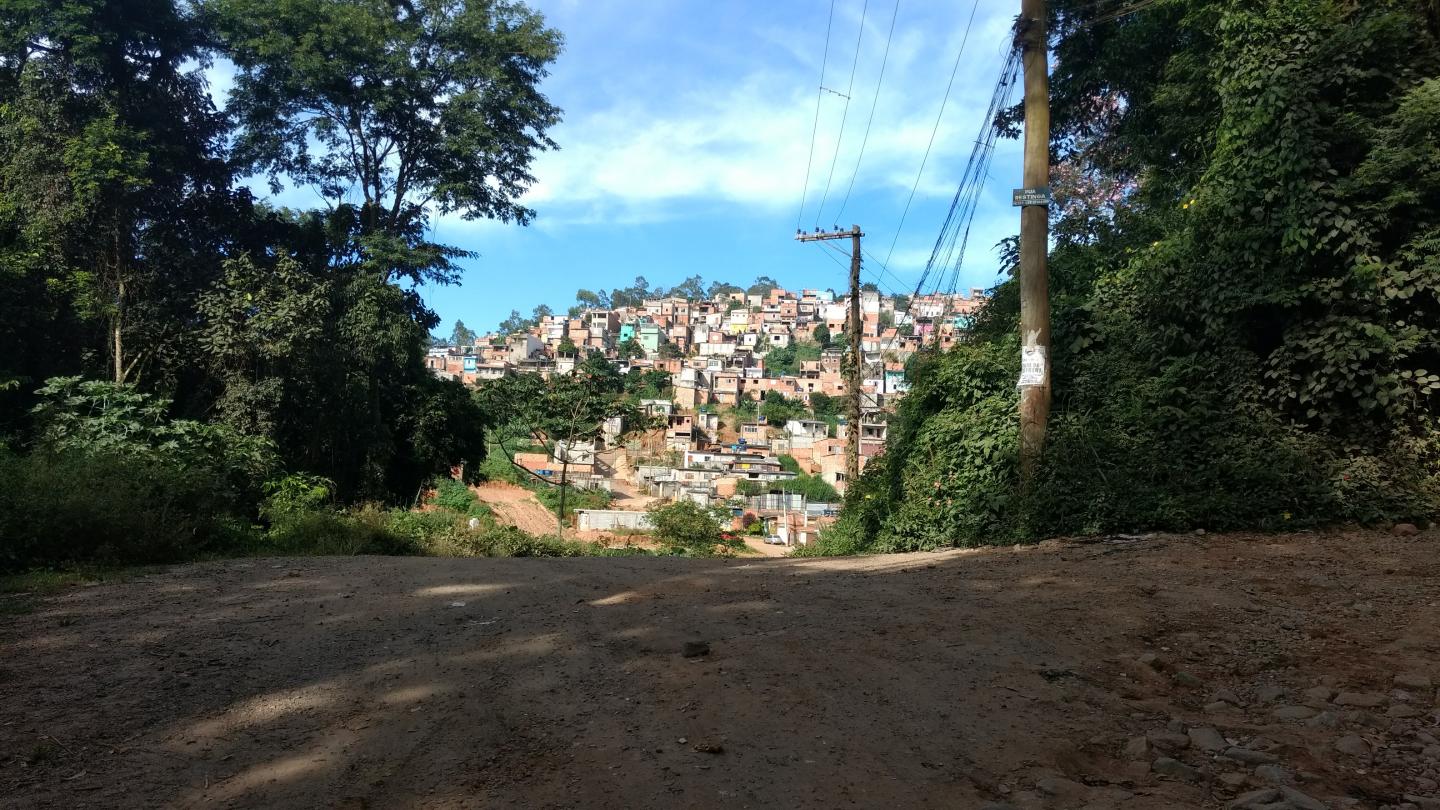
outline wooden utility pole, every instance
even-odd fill
[[[823,241],[850,238],[852,249],[849,277],[850,292],[848,324],[850,363],[846,369],[848,438],[846,465],[847,487],[860,476],[859,451],[861,436],[863,365],[864,361],[861,335],[863,328],[860,297],[861,239],[864,235],[858,225],[854,225],[849,231],[817,232],[809,234],[797,231],[796,240],[803,242]]]
[[[1020,257],[1019,267],[1022,368],[1019,382],[1020,400],[1020,461],[1022,480],[1029,484],[1042,451],[1052,396],[1049,348],[1051,339],[1047,257],[1048,249],[1049,159],[1050,119],[1048,76],[1047,0],[1022,0],[1017,35],[1023,52],[1025,124],[1023,180],[1025,188],[1016,192],[1015,204],[1021,206]]]

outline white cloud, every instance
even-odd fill
[[[819,71],[819,49],[799,46],[816,38],[808,29],[754,31],[755,38],[773,58],[777,52],[814,63],[786,69],[757,69],[741,77],[717,75],[679,85],[612,82],[589,85],[593,95],[579,100],[555,99],[563,106],[578,106],[553,133],[562,150],[541,155],[535,163],[536,183],[524,200],[541,211],[541,223],[570,224],[579,221],[647,222],[668,219],[699,206],[743,206],[769,214],[794,211],[799,202],[815,114],[814,83]],[[855,193],[886,194],[904,203],[929,140],[960,36],[957,31],[940,44],[914,20],[907,29],[903,7]],[[960,161],[967,156],[990,92],[1008,20],[998,16],[977,21],[918,193],[920,199],[953,194]],[[833,213],[849,184],[869,113],[889,20],[887,13],[869,19],[839,158],[835,160],[827,213]],[[824,96],[806,204],[812,214],[830,173],[844,101],[836,96]],[[838,19],[826,84],[843,90],[849,80],[849,59],[857,20]]]

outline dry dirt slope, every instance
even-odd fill
[[[0,628],[0,807],[668,808],[691,807],[1199,808],[1228,806],[1238,794],[1260,789],[1245,807],[1432,807],[1438,760],[1435,683],[1440,665],[1440,571],[1434,537],[1328,536],[1188,538],[824,561],[633,559],[514,560],[354,559],[256,560],[183,566],[130,582],[67,590]],[[709,656],[682,658],[685,641],[708,640]]]

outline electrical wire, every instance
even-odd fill
[[[834,218],[838,222],[848,204],[852,192],[858,175],[868,141],[883,83],[884,76],[888,62],[888,56],[898,15],[900,0],[896,0],[892,14],[875,91],[865,129],[853,172],[841,205]]]
[[[847,87],[840,125],[833,157],[820,203],[817,209],[815,225],[819,227],[824,208],[833,179],[835,170],[843,141],[848,111],[853,94],[853,86],[860,53],[868,10],[868,0],[864,0],[862,7],[862,12],[852,64],[852,69]]]
[[[819,84],[817,88],[815,116],[812,126],[812,133],[809,154],[807,158],[807,164],[796,222],[796,231],[800,230],[813,160],[822,100],[823,96],[825,72],[828,64],[828,53],[830,42],[831,31],[833,24],[835,0],[831,0],[829,18],[827,24],[825,45]]]
[[[915,180],[898,224],[895,236],[887,253],[886,260],[887,266],[893,253],[914,198],[945,111],[954,81],[972,29],[975,16],[980,0],[976,0],[974,4],[949,78],[939,111]]]

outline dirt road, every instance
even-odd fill
[[[836,560],[534,559],[267,559],[186,565],[124,583],[72,588],[0,624],[0,803],[2,807],[493,808],[1220,808],[1244,791],[1264,790],[1249,808],[1433,807],[1439,758],[1435,678],[1440,675],[1440,539],[1354,535],[1177,538]],[[691,641],[708,642],[708,655],[682,656]]]
[[[555,514],[543,505],[530,490],[507,482],[491,481],[472,487],[478,498],[492,510],[498,522],[516,526],[524,531],[537,536],[554,536],[557,528]]]

